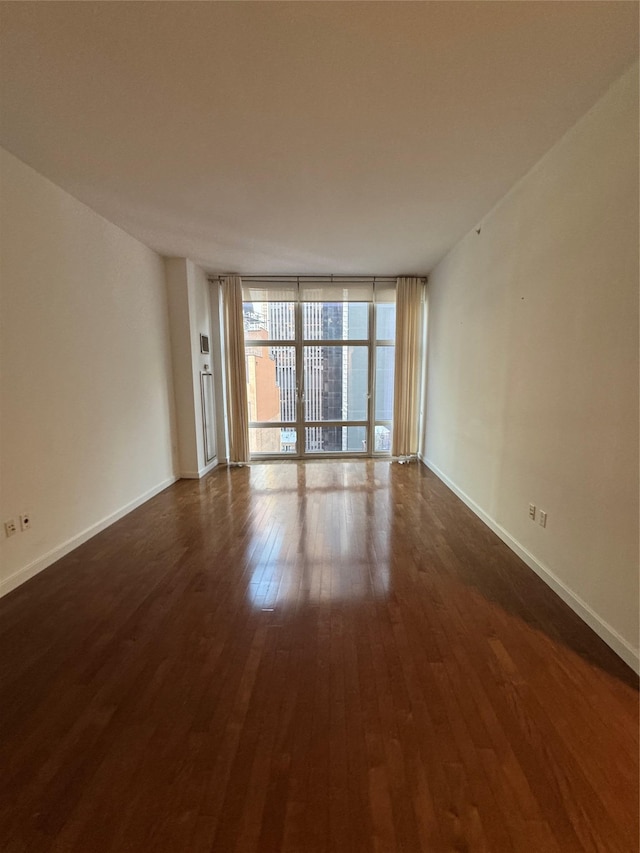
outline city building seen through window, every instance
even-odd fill
[[[339,302],[252,301],[243,304],[251,456],[276,455],[347,454],[388,454],[390,450],[393,404],[395,303]]]

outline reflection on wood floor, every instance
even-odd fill
[[[341,461],[258,465],[214,472],[202,481],[180,481],[0,601],[0,836],[4,853],[63,851],[70,853],[234,853],[345,853],[447,851],[600,851],[630,853],[638,849],[638,680],[624,664],[430,472],[420,465]]]

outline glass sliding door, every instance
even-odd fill
[[[305,427],[305,452],[310,453],[362,453],[366,452],[366,432],[368,423],[369,393],[368,383],[369,365],[369,345],[360,343],[356,345],[323,342],[319,345],[304,342],[302,361],[304,368],[304,396],[303,419]]]
[[[348,288],[314,279],[311,286],[298,284],[288,292],[285,287],[267,288],[245,287],[244,317],[249,416],[250,445],[252,457],[343,455],[389,455],[393,404],[393,371],[395,324],[395,305],[388,292],[384,302],[376,303],[373,285]]]

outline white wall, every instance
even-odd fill
[[[217,457],[208,463],[205,457],[202,401],[201,392],[201,372],[212,372],[215,380],[214,360],[216,356],[213,345],[209,281],[203,270],[186,258],[170,258],[165,261],[170,318],[171,338],[177,414],[179,458],[179,469],[181,477],[194,478],[200,477],[217,464]],[[211,353],[202,355],[200,348],[200,334],[208,335]],[[216,414],[212,410],[209,414],[215,425]]]
[[[632,67],[482,222],[480,235],[472,231],[457,244],[430,276],[426,430],[423,441],[424,460],[465,498],[625,659],[637,667],[638,616],[638,66]],[[549,513],[546,530],[528,519],[529,502]]]
[[[172,442],[173,396],[164,265],[160,257],[6,152],[0,151],[1,200],[0,413],[0,522],[29,510],[33,528],[7,539],[0,530],[0,592],[6,592],[175,479]]]

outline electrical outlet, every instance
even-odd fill
[[[529,517],[533,520],[535,520],[536,514],[536,506],[533,504],[529,504]]]
[[[17,532],[17,528],[16,523],[14,519],[10,519],[4,523],[6,537],[9,537],[13,535]]]
[[[544,511],[540,510],[539,517],[539,525],[543,527],[543,528],[546,527],[547,519],[547,513]]]
[[[22,531],[30,529],[31,525],[31,518],[30,513],[24,513],[20,515],[20,527]]]

